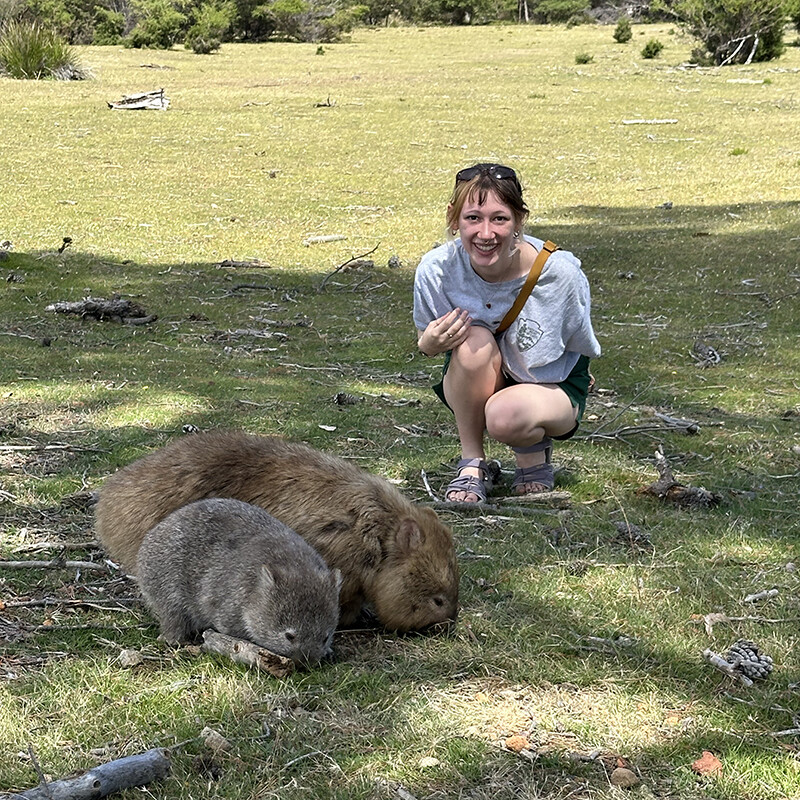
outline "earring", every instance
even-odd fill
[[[458,234],[458,230],[457,228],[455,229],[451,229],[451,233],[454,237],[455,236]]]
[[[520,234],[519,231],[515,231],[513,235],[515,239],[519,239]]]

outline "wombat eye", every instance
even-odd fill
[[[442,597],[440,596],[435,596],[433,599],[434,604],[438,607],[442,607],[444,605],[444,601]]]
[[[293,642],[296,638],[296,634],[294,632],[290,631],[286,631],[285,633],[285,637],[289,642]]]

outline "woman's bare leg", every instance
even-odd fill
[[[484,443],[484,433],[486,426],[485,408],[488,401],[503,385],[501,356],[492,333],[485,328],[478,326],[471,326],[467,339],[452,351],[450,363],[444,379],[444,395],[455,416],[462,452],[462,458],[485,458]],[[480,499],[473,492],[455,492],[446,499],[461,502],[476,502]],[[476,468],[464,468],[463,474],[482,477]]]
[[[555,384],[518,384],[501,389],[488,399],[485,408],[486,429],[490,437],[516,448],[525,448],[540,442],[546,437],[566,434],[574,427],[577,416],[577,409],[573,407],[567,394]],[[545,462],[546,454],[544,450],[532,453],[515,453],[518,468],[537,467]],[[520,493],[542,491],[543,485],[533,482],[519,486]]]

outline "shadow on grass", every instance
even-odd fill
[[[779,748],[763,745],[763,732],[789,727],[779,707],[792,703],[790,685],[797,677],[796,656],[787,657],[780,679],[741,698],[754,706],[720,700],[721,679],[700,661],[704,629],[691,615],[735,608],[732,600],[754,583],[774,580],[776,564],[798,556],[786,493],[792,485],[775,477],[793,467],[786,443],[798,432],[796,416],[780,414],[797,406],[798,347],[796,317],[800,228],[797,203],[662,209],[563,208],[543,233],[581,256],[593,287],[596,323],[606,352],[596,366],[601,385],[616,389],[616,405],[582,427],[587,435],[627,405],[633,417],[647,404],[701,420],[701,436],[684,439],[673,434],[615,439],[593,447],[579,440],[563,447],[599,473],[589,505],[576,508],[565,541],[588,543],[581,552],[549,547],[544,524],[516,520],[483,535],[488,563],[463,562],[463,617],[457,635],[436,641],[373,634],[349,648],[347,661],[278,689],[320,705],[323,722],[353,726],[336,741],[338,759],[358,745],[389,775],[399,770],[376,755],[386,739],[389,753],[403,753],[407,719],[421,716],[437,736],[458,737],[424,718],[438,698],[447,717],[459,693],[481,685],[524,686],[530,698],[548,698],[546,683],[571,684],[586,692],[616,685],[631,705],[642,695],[663,693],[684,708],[701,708],[704,728],[624,753],[674,792],[670,764],[691,762],[706,747],[739,762],[767,763]],[[41,535],[66,538],[89,529],[89,511],[52,510],[60,498],[85,486],[95,489],[109,472],[177,436],[185,424],[283,434],[343,455],[362,458],[368,469],[404,474],[411,459],[441,459],[442,441],[431,434],[451,424],[427,389],[436,367],[415,355],[410,319],[412,270],[340,272],[319,292],[323,273],[286,270],[222,270],[213,264],[131,265],[68,250],[62,255],[15,254],[3,264],[10,275],[4,306],[4,358],[0,371],[5,401],[0,443],[37,449],[0,451],[4,473],[4,527],[12,532],[28,526]],[[462,758],[482,761],[437,780],[418,773],[416,787],[450,795],[505,775],[511,796],[529,781],[555,797],[565,781],[589,778],[595,788],[603,788],[606,777],[558,759],[531,765],[492,750],[482,741]],[[707,488],[762,492],[768,501],[725,502],[721,508],[695,515],[636,499],[641,467],[661,441],[677,467],[708,473]],[[160,319],[149,326],[129,326],[53,314],[44,310],[50,302],[116,294],[135,300]],[[637,525],[648,518],[658,530],[658,556],[622,550],[611,538],[620,500]],[[285,765],[308,750],[302,735],[325,736],[309,724],[285,735],[278,757]],[[701,371],[688,354],[699,337],[726,353],[718,367]],[[5,582],[16,592],[47,593],[58,579],[33,581],[21,575]],[[69,653],[103,652],[96,639],[50,639]],[[142,642],[154,631],[120,627],[120,641]],[[24,656],[39,653],[40,636],[14,645]],[[595,643],[628,634],[638,641],[630,648]],[[468,523],[457,529],[458,544],[476,544]],[[718,640],[754,629],[746,623],[717,632]],[[787,643],[797,636],[772,629],[768,638]],[[343,392],[362,401],[342,406],[332,399]],[[683,766],[686,791],[703,793]],[[651,563],[663,553],[677,564],[669,569]],[[186,710],[177,730],[191,730],[194,717]],[[749,796],[732,784],[724,797]],[[423,754],[428,743],[417,740],[411,752]]]

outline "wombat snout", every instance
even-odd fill
[[[331,572],[317,551],[296,533],[262,509],[237,500],[218,498],[198,501],[177,509],[146,533],[137,557],[137,573],[145,602],[159,620],[164,637],[172,642],[189,640],[207,628],[250,641],[304,665],[318,661],[331,653],[334,631],[338,623],[341,576],[338,571]]]

